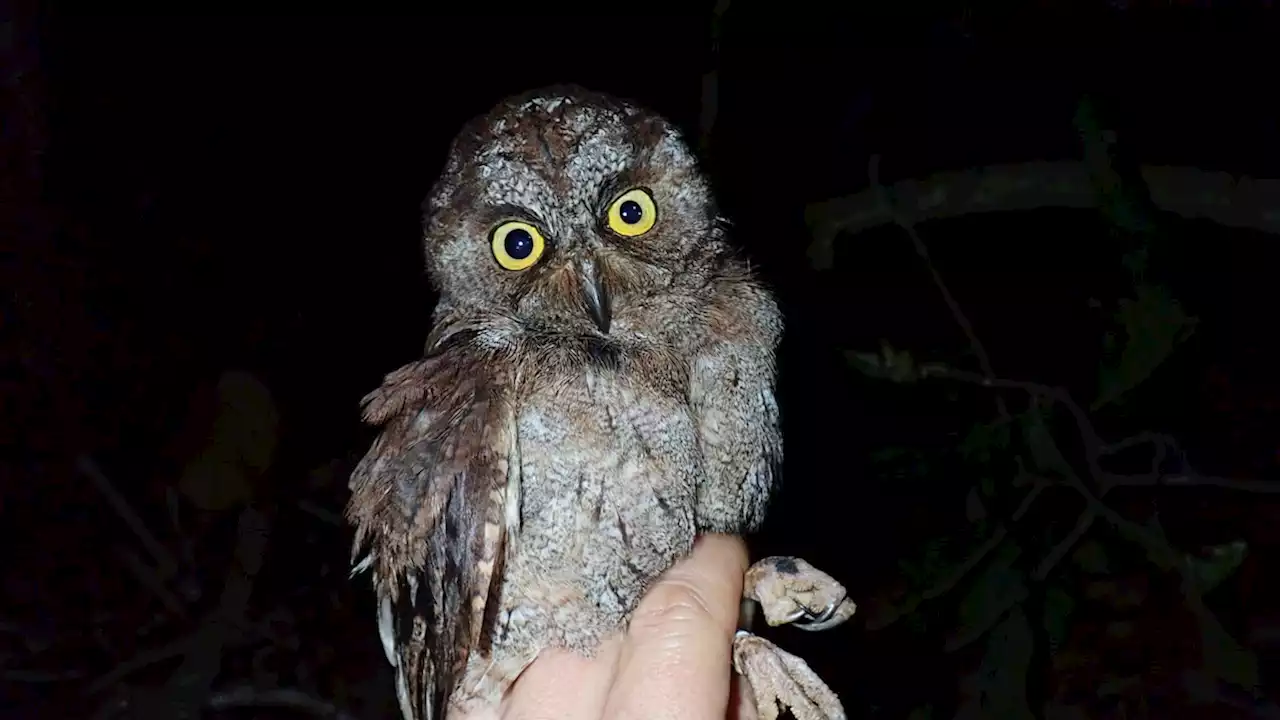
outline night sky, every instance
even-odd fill
[[[963,388],[960,397],[871,381],[849,370],[841,351],[875,349],[880,340],[975,371],[969,345],[902,230],[888,224],[838,241],[835,269],[819,272],[808,261],[807,204],[868,189],[868,158],[878,152],[883,183],[979,166],[1079,159],[1084,152],[1072,116],[1083,92],[1104,100],[1127,155],[1139,162],[1266,178],[1280,177],[1274,78],[1280,54],[1261,22],[1247,32],[1186,15],[1154,20],[1139,12],[1066,16],[1033,9],[995,19],[961,12],[824,11],[800,1],[783,17],[744,7],[727,14],[718,53],[711,48],[711,3],[690,4],[687,16],[324,18],[91,18],[46,11],[38,22],[38,69],[42,224],[21,225],[14,310],[5,314],[24,335],[8,407],[24,414],[13,426],[17,460],[3,507],[8,543],[23,549],[6,592],[20,601],[11,622],[40,624],[51,638],[89,630],[104,607],[147,591],[128,587],[84,610],[112,559],[98,556],[104,543],[130,543],[128,532],[74,468],[74,457],[91,456],[151,525],[165,527],[165,488],[200,441],[187,428],[225,369],[250,371],[269,387],[280,411],[280,446],[262,502],[276,517],[273,543],[254,602],[307,605],[306,597],[338,593],[348,627],[325,644],[368,651],[376,642],[367,587],[342,580],[349,535],[292,510],[298,497],[340,513],[345,481],[316,490],[307,472],[332,460],[348,470],[374,436],[359,423],[358,400],[387,373],[420,354],[435,299],[421,268],[420,205],[462,123],[510,93],[567,81],[639,100],[697,136],[704,72],[718,71],[718,113],[707,162],[737,237],[778,292],[789,326],[779,361],[787,453],[784,488],[752,552],[798,554],[840,578],[860,600],[891,584],[900,552],[955,523],[974,477],[957,477],[954,486],[886,480],[870,459],[878,447],[955,445],[957,427],[992,412],[991,396]],[[1280,384],[1275,378],[1275,235],[1160,217],[1167,242],[1152,271],[1199,321],[1195,335],[1123,409],[1098,416],[1098,431],[1118,438],[1145,429],[1174,434],[1198,469],[1217,475],[1275,477]],[[1129,281],[1101,213],[1051,209],[970,216],[919,225],[937,266],[985,344],[997,373],[1091,393],[1106,319],[1088,300],[1120,293]],[[934,636],[868,632],[858,620],[826,634],[777,631],[774,639],[812,662],[858,717],[881,707],[888,717],[906,717],[913,682],[945,709],[955,674]],[[1231,498],[1211,522],[1197,509],[1219,496],[1165,498],[1161,517],[1184,530],[1184,548],[1239,537],[1261,521]],[[48,691],[97,678],[133,653],[58,648],[55,664],[81,668],[82,680],[14,686],[27,717],[48,716]],[[215,603],[223,559],[214,552],[208,577],[201,607]],[[209,534],[234,532],[235,519],[205,517]],[[1212,380],[1223,376],[1233,388],[1226,410]],[[375,718],[370,699],[348,704]],[[163,684],[169,665],[147,680]]]

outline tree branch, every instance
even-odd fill
[[[977,213],[1006,212],[1056,207],[1061,208],[1094,209],[1099,205],[1088,167],[1081,160],[998,165],[957,172],[941,172],[920,180],[902,180],[889,188],[898,208],[920,221],[951,218]],[[1154,204],[1161,209],[1188,218],[1207,219],[1225,226],[1280,234],[1280,180],[1235,177],[1227,173],[1205,171],[1197,168],[1145,165],[1139,169]],[[891,210],[880,202],[879,189],[874,186],[862,192],[810,205],[805,215],[814,237],[808,253],[815,269],[832,268],[835,237],[841,233],[857,233],[896,221]]]
[[[1075,418],[1085,445],[1089,466],[1099,490],[1097,495],[1074,473],[1067,474],[1064,481],[1086,501],[1086,508],[1072,533],[1058,544],[1038,569],[1036,577],[1042,580],[1057,562],[1085,535],[1097,518],[1103,518],[1125,537],[1143,546],[1152,560],[1161,568],[1179,572],[1190,610],[1204,623],[1217,623],[1204,605],[1194,581],[1180,555],[1164,540],[1143,527],[1124,518],[1102,502],[1101,498],[1112,488],[1125,483],[1130,477],[1104,473],[1097,463],[1105,448],[1127,447],[1137,443],[1128,440],[1108,446],[1101,443],[1095,430],[1084,412],[1065,390],[1024,381],[995,380],[935,365],[921,365],[920,372],[922,377],[934,376],[976,383],[990,387],[1018,389],[1044,397],[1049,397],[1063,404]],[[1246,486],[1256,491],[1261,491],[1262,483]],[[1194,476],[1179,476],[1189,480]],[[1237,481],[1230,484],[1242,487]],[[1159,436],[1147,435],[1147,439]]]
[[[1112,486],[1145,487],[1155,486],[1164,487],[1213,487],[1248,493],[1267,494],[1280,494],[1280,483],[1261,480],[1234,479],[1193,474],[1174,475],[1153,477],[1143,476],[1112,476]]]
[[[874,200],[874,210],[880,222],[892,221],[903,227],[926,266],[958,325],[964,332],[979,363],[981,374],[955,370],[943,365],[923,364],[915,368],[920,378],[940,377],[1001,389],[1014,389],[1065,407],[1074,420],[1084,448],[1085,462],[1097,494],[1075,473],[1050,436],[1051,461],[1068,485],[1084,498],[1086,505],[1074,528],[1036,568],[1032,579],[1042,581],[1086,534],[1098,516],[1106,520],[1123,535],[1146,548],[1148,557],[1159,567],[1179,573],[1187,603],[1204,632],[1222,629],[1210,611],[1205,607],[1194,578],[1182,556],[1161,537],[1119,515],[1101,500],[1110,489],[1136,479],[1108,473],[1101,468],[1100,458],[1143,443],[1152,443],[1156,449],[1149,474],[1137,480],[1154,485],[1161,481],[1161,469],[1170,447],[1177,447],[1167,436],[1147,432],[1110,445],[1103,442],[1086,413],[1065,389],[1029,382],[998,379],[979,338],[929,257],[928,249],[909,218],[923,209],[920,193],[907,183],[900,183],[891,191],[879,183],[878,156],[873,156],[868,167],[873,196],[862,200],[862,211]],[[816,238],[809,252],[818,268],[830,267],[834,237],[838,231],[853,229],[847,213],[842,216],[831,204],[811,207],[808,217]],[[1007,538],[1007,526],[1003,525],[946,580],[922,594],[922,601],[945,594]],[[1079,164],[1073,164],[1068,173],[1078,173],[1069,187],[1075,204],[1087,198],[1083,207],[1093,207],[1099,200],[1088,172]],[[1280,214],[1246,203],[1254,213],[1252,227],[1259,219],[1270,222],[1271,231],[1280,233]],[[1040,479],[1013,516],[1015,521],[1029,509],[1049,481]],[[1147,177],[1153,201],[1162,206],[1168,202],[1167,186]],[[999,194],[988,188],[960,199],[990,204]],[[947,642],[948,649],[962,646],[988,629],[983,627]],[[945,192],[929,198],[935,218],[946,208]],[[1009,187],[1002,199],[1029,200],[1025,187]],[[1012,419],[1001,398],[996,397],[1000,416],[1006,422]],[[1026,587],[1006,600],[1010,608],[1025,597]],[[1280,181],[1272,186],[1275,201],[1270,206],[1280,207]],[[1234,224],[1220,212],[1212,218],[1223,224]],[[1239,483],[1216,479],[1224,486],[1245,487]],[[1256,491],[1270,492],[1270,486],[1249,486]],[[898,198],[909,197],[905,210]],[[987,208],[995,210],[1015,209],[1006,206]]]

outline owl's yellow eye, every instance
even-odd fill
[[[649,192],[639,187],[626,192],[613,201],[607,212],[607,223],[610,230],[624,237],[636,237],[649,231],[655,224],[657,217],[657,210],[653,199]]]
[[[499,264],[507,270],[520,271],[532,266],[539,260],[545,249],[545,241],[539,230],[531,224],[518,221],[509,221],[500,225],[493,231],[491,239],[492,251]]]

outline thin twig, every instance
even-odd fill
[[[1074,401],[1066,390],[1030,381],[1012,380],[1000,378],[992,378],[966,371],[957,370],[938,364],[922,364],[919,369],[920,378],[936,377],[1001,389],[1017,390],[1039,397],[1051,400],[1065,407],[1074,420],[1084,448],[1086,462],[1091,476],[1104,479],[1110,476],[1101,469],[1099,462],[1104,444],[1082,407]]]
[[[82,691],[87,695],[95,694],[118,684],[130,675],[154,664],[165,661],[188,652],[195,642],[197,631],[169,642],[159,647],[144,651],[121,663],[95,680]],[[231,630],[224,639],[224,647],[230,647],[255,642],[261,637],[267,637],[259,628],[246,629],[246,623]]]
[[[152,591],[165,607],[178,618],[182,620],[187,619],[186,609],[183,604],[165,585],[163,580],[156,571],[149,567],[132,551],[118,547],[115,552],[128,569],[140,583]]]
[[[82,455],[77,460],[77,468],[87,476],[116,512],[132,530],[157,563],[162,577],[171,577],[177,572],[177,562],[148,529],[143,521],[124,498],[114,487],[107,477],[92,459]]]
[[[300,500],[296,503],[298,508],[319,520],[328,524],[338,527],[346,527],[346,523],[339,514],[315,504],[307,500]]]
[[[729,8],[730,0],[717,0],[712,12],[711,25],[711,58],[712,66],[703,74],[702,83],[701,109],[699,120],[699,148],[705,153],[710,153],[713,132],[719,109],[719,56],[723,18]]]
[[[987,555],[1000,545],[1007,536],[1008,530],[1006,526],[1001,524],[995,530],[989,538],[958,567],[950,575],[921,593],[922,600],[931,600],[946,594],[985,559]]]
[[[1027,598],[1028,590],[1025,585],[1019,585],[1014,591],[1006,594],[998,611],[989,613],[985,622],[961,634],[951,636],[944,645],[944,652],[953,652],[967,645],[980,637],[997,624],[1008,610]],[[1046,479],[1036,477],[1032,487],[1011,517],[1011,522],[1017,522],[1026,514],[1043,491],[1053,484]],[[984,544],[983,548],[964,564],[964,573],[969,572],[979,564],[983,557],[1000,544],[1007,534],[1006,526],[1001,525],[988,543]],[[955,584],[964,574],[957,574],[950,585]],[[930,595],[921,595],[928,600]],[[944,593],[937,593],[936,597]]]
[[[1087,508],[1078,518],[1075,527],[1064,539],[1055,545],[1047,556],[1043,559],[1034,572],[1033,578],[1038,581],[1043,581],[1053,569],[1074,547],[1084,536],[1088,531],[1097,517],[1097,513],[1091,508]]]
[[[987,608],[986,621],[963,632],[951,635],[944,644],[944,652],[951,653],[963,648],[981,637],[1000,622],[1007,612],[1027,599],[1029,591],[1026,585],[1019,583],[1011,592],[1007,592],[995,609]]]
[[[94,681],[84,690],[85,694],[95,694],[115,685],[128,676],[141,669],[184,653],[194,643],[195,635],[189,635],[169,642],[160,647],[145,651],[120,664]]]
[[[1103,444],[1083,409],[1065,390],[1029,381],[1002,379],[991,380],[975,373],[957,370],[936,364],[922,364],[919,368],[920,378],[939,378],[975,384],[993,388],[1018,390],[1050,399],[1066,407],[1074,419],[1082,440],[1090,473],[1101,480],[1099,484],[1099,495],[1106,495],[1102,488],[1163,486],[1174,487],[1215,487],[1243,492],[1266,494],[1280,494],[1280,482],[1226,478],[1190,473],[1162,476],[1158,471],[1158,465],[1147,475],[1129,475],[1106,472],[1100,466],[1100,458],[1143,443],[1152,443],[1157,447],[1156,460],[1163,460],[1167,447],[1177,447],[1173,440],[1161,434],[1144,432],[1115,443]]]
[[[14,669],[3,671],[0,675],[0,679],[8,682],[30,684],[37,684],[63,682],[81,678],[85,674],[81,671],[77,670],[58,672],[37,671]]]
[[[221,669],[222,654],[228,634],[243,623],[254,581],[265,556],[269,526],[267,516],[251,505],[240,511],[236,551],[226,577],[218,609],[202,623],[187,651],[183,662],[170,677],[163,692],[162,706],[172,709],[174,717],[193,717],[207,700],[213,683]]]
[[[985,559],[988,554],[1001,544],[1009,531],[1004,523],[996,528],[991,537],[960,566],[952,574],[922,593],[921,599],[930,600],[946,594]],[[1042,492],[1050,483],[1038,478],[1011,517],[1010,522],[1016,523],[1030,508]]]
[[[259,689],[247,686],[243,686],[215,692],[211,695],[207,703],[207,707],[217,710],[252,707],[270,707],[285,708],[332,720],[356,720],[355,716],[326,701],[308,694],[300,689],[290,688]]]
[[[1102,455],[1114,455],[1141,444],[1151,444],[1162,450],[1169,448],[1177,449],[1177,444],[1174,438],[1165,434],[1148,431],[1144,431],[1119,441],[1105,445],[1100,449]]]
[[[887,208],[897,224],[907,233],[918,256],[922,259],[953,317],[964,333],[984,377],[991,379],[996,377],[993,366],[983,344],[977,335],[970,321],[960,307],[931,259],[927,246],[915,228],[913,220],[901,211],[887,189],[880,183],[879,172],[880,155],[875,154],[869,160],[868,171],[871,184],[878,190],[881,203]],[[1002,398],[997,395],[996,400],[998,414],[1006,421],[1012,418]]]

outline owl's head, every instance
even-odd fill
[[[671,308],[696,304],[694,299],[725,250],[708,182],[678,130],[660,116],[626,102],[573,87],[555,87],[510,98],[467,126],[454,142],[444,172],[427,199],[424,243],[429,274],[441,295],[441,309],[454,315],[504,317],[514,326],[542,334],[622,338],[657,334],[655,323],[672,323]]]

